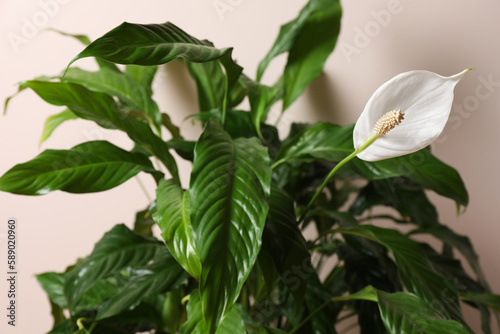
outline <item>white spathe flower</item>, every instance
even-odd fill
[[[454,88],[466,72],[471,69],[468,69],[449,77],[444,77],[432,72],[420,70],[407,72],[400,74],[388,81],[378,88],[369,100],[355,125],[353,134],[354,148],[358,149],[378,131],[380,135],[365,149],[356,155],[361,159],[368,161],[376,161],[408,154],[415,152],[429,145],[440,135],[446,124],[451,110],[454,94]],[[382,117],[386,119],[378,122]]]

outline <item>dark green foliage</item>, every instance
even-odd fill
[[[355,158],[340,169],[309,209],[305,208],[333,167],[353,152],[353,125],[342,126],[328,123],[292,124],[288,138],[281,139],[276,126],[265,123],[272,105],[282,103],[284,112],[320,73],[338,38],[342,10],[338,0],[309,0],[296,19],[282,26],[274,44],[260,64],[254,81],[232,57],[232,48],[219,49],[208,41],[195,38],[173,24],[122,24],[92,42],[84,35],[72,35],[87,46],[71,62],[94,56],[100,68],[95,73],[69,66],[62,76],[42,77],[20,83],[18,93],[29,88],[50,104],[67,108],[47,118],[41,141],[67,120],[79,118],[92,121],[102,127],[126,133],[135,143],[130,153],[105,141],[86,142],[67,150],[46,150],[30,161],[15,166],[0,177],[0,190],[17,194],[40,195],[59,190],[77,194],[109,190],[141,172],[150,173],[157,184],[156,197],[146,209],[137,213],[133,230],[118,224],[97,242],[92,253],[61,273],[47,272],[36,277],[50,299],[54,321],[53,334],[177,333],[224,334],[337,333],[339,322],[356,319],[362,333],[471,333],[460,308],[460,299],[481,311],[483,332],[491,333],[491,311],[500,312],[500,297],[490,291],[470,241],[442,224],[425,191],[432,191],[466,207],[469,198],[460,174],[426,149],[404,156],[371,163]],[[187,68],[197,89],[199,110],[193,117],[204,130],[196,141],[185,140],[167,113],[162,113],[153,97],[152,82],[160,65],[180,58]],[[288,59],[281,76],[270,86],[259,82],[271,60],[286,52]],[[174,153],[193,164],[188,189],[182,189]],[[412,238],[423,233],[443,242],[442,252]],[[457,251],[463,254],[475,274],[471,276],[454,255]],[[163,242],[154,236],[154,224],[158,224]],[[398,230],[402,223],[411,228],[407,235]],[[165,165],[170,175],[161,172],[156,159]],[[386,208],[385,214],[373,215],[373,209]],[[240,105],[247,98],[249,110]],[[385,228],[374,225],[383,219]],[[169,140],[161,136],[166,128]]]

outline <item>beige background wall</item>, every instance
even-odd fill
[[[279,127],[283,132],[292,121],[329,121],[346,124],[355,122],[365,103],[378,86],[398,73],[414,69],[425,69],[448,75],[473,67],[456,89],[455,106],[448,126],[434,149],[436,155],[459,170],[468,187],[471,199],[467,212],[457,218],[454,203],[432,194],[441,215],[441,220],[460,233],[469,235],[479,254],[488,279],[496,292],[500,293],[500,264],[498,260],[500,227],[498,217],[500,182],[497,176],[500,163],[497,134],[500,123],[500,42],[500,2],[493,0],[452,0],[430,1],[392,0],[343,0],[344,13],[340,38],[336,50],[327,63],[325,72],[291,108]],[[219,47],[235,46],[234,55],[249,75],[254,76],[258,62],[271,46],[281,24],[293,18],[306,1],[274,0],[162,0],[122,1],[72,0],[0,0],[0,101],[14,92],[16,82],[44,74],[57,74],[82,47],[75,41],[51,32],[41,32],[43,28],[51,27],[74,33],[85,33],[94,39],[124,21],[143,23],[173,22],[195,36],[212,40]],[[61,271],[78,257],[88,254],[97,240],[116,223],[121,222],[131,225],[136,211],[144,208],[149,201],[133,178],[118,188],[102,193],[79,195],[57,192],[41,197],[26,197],[0,193],[0,309],[5,310],[7,288],[4,276],[6,269],[5,243],[7,218],[17,218],[19,248],[18,325],[15,329],[6,326],[5,311],[0,311],[0,333],[44,333],[51,327],[48,302],[33,275],[47,271]],[[59,128],[49,140],[39,148],[38,143],[45,117],[62,110],[45,103],[31,92],[26,92],[11,102],[8,115],[0,117],[0,171],[1,175],[15,164],[29,160],[46,148],[68,148],[86,140],[105,139],[127,148],[132,147],[128,138],[116,132],[102,130],[85,121],[71,121]],[[174,64],[162,70],[155,83],[156,95],[162,110],[169,112],[177,125],[197,107],[194,88],[182,67]],[[271,82],[285,59],[279,58],[263,80]],[[182,124],[183,135],[195,139],[198,132],[188,121]],[[154,193],[153,182],[141,174],[150,196]],[[84,60],[76,65],[92,69],[92,61]],[[217,5],[226,8],[224,12],[215,10]],[[188,174],[183,164],[185,185]]]

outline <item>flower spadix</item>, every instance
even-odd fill
[[[353,136],[355,150],[361,148],[368,140],[372,143],[356,156],[367,161],[375,161],[399,156],[415,152],[429,145],[440,135],[446,124],[451,110],[454,94],[454,88],[469,68],[455,75],[448,77],[444,77],[432,72],[420,70],[400,74],[388,81],[378,88],[369,100],[355,125]]]

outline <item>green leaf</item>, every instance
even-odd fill
[[[166,327],[169,331],[169,333],[178,333],[179,331],[180,325],[183,321],[182,315],[183,315],[184,306],[182,304],[182,300],[184,296],[184,289],[181,285],[181,287],[174,290],[166,293],[164,302],[162,306],[162,317]]]
[[[414,293],[430,305],[434,312],[446,319],[451,319],[456,320],[465,325],[461,312],[456,287],[452,281],[437,273],[434,269],[425,255],[416,242],[394,230],[381,228],[369,225],[362,225],[353,227],[337,229],[336,231],[345,234],[350,234],[364,237],[381,244],[387,248],[394,256],[402,282],[408,291]]]
[[[271,172],[267,151],[256,138],[240,138],[233,140],[212,118],[196,144],[190,191],[191,201],[191,221],[195,238],[195,246],[199,253],[202,266],[202,272],[199,285],[204,314],[207,320],[210,333],[214,333],[222,319],[239,295],[242,286],[251,271],[261,246],[261,238],[268,209],[267,201],[270,191]]]
[[[158,66],[149,66],[129,65],[125,65],[125,74],[129,77],[147,90],[150,96],[153,94],[152,87],[153,80],[159,68]]]
[[[223,109],[225,89],[221,89],[226,86],[226,75],[223,70],[219,61],[211,61],[201,63],[187,62],[187,65],[189,72],[194,80],[197,88],[199,108],[200,111],[209,111],[213,109]],[[228,107],[231,108],[239,104],[245,95],[244,88],[239,82],[233,93],[229,98]],[[213,44],[207,41],[203,41],[201,42],[208,46],[213,47]]]
[[[469,301],[485,305],[489,307],[493,310],[498,313],[500,313],[500,295],[494,294],[480,294],[468,292],[462,294],[462,299],[466,301]]]
[[[154,220],[156,221],[162,232],[162,236],[171,254],[184,269],[192,276],[199,281],[202,269],[199,256],[194,246],[193,233],[190,216],[190,203],[189,192],[184,192],[176,183],[171,180],[161,180],[156,192],[157,196],[157,211],[153,216]]]
[[[349,175],[352,179],[352,173],[371,180],[383,179],[393,177],[405,176],[420,184],[426,188],[434,190],[436,193],[454,200],[459,204],[466,206],[468,202],[468,195],[464,184],[457,171],[434,157],[428,150],[425,149],[414,153],[400,157],[373,162],[369,162],[355,158],[339,170],[339,175]],[[354,151],[352,139],[353,125],[343,127],[328,123],[319,123],[302,131],[283,147],[275,158],[274,169],[283,163],[304,162],[310,162],[320,159],[335,162],[339,162]]]
[[[181,327],[180,334],[204,334],[208,333],[208,326],[203,315],[202,308],[202,302],[201,302],[198,290],[191,293],[189,301],[187,305],[187,313],[188,319]],[[234,305],[225,317],[215,333],[218,334],[245,334],[246,332],[239,308]]]
[[[158,157],[167,168],[174,179],[178,180],[178,172],[175,160],[169,152],[165,142],[160,138],[154,134],[150,127],[145,123],[123,112],[119,107],[112,97],[104,93],[94,92],[79,84],[63,82],[47,82],[34,80],[23,82],[22,85],[30,88],[38,94],[42,99],[51,104],[61,106],[66,106],[76,115],[81,118],[93,121],[105,128],[115,129],[119,129],[127,133],[130,138]]]
[[[149,333],[153,332],[158,334],[165,333],[162,328],[163,326],[161,315],[161,310],[159,310],[157,306],[147,302],[143,302],[131,310],[126,310],[119,314],[109,318],[90,323],[94,326],[91,332],[92,334],[129,333]]]
[[[136,214],[133,231],[138,234],[147,237],[153,236],[152,226],[155,225],[155,221],[153,220],[152,215],[157,209],[156,201],[153,201],[146,209],[138,212]]]
[[[312,8],[305,19],[304,24],[298,32],[292,46],[289,51],[288,61],[285,68],[284,75],[284,87],[283,110],[287,109],[293,102],[297,98],[303,93],[307,86],[321,74],[326,60],[333,50],[336,44],[338,35],[340,31],[340,23],[342,11],[339,0],[312,0],[307,4]],[[308,10],[304,9],[303,12]]]
[[[118,314],[127,309],[134,309],[144,298],[175,289],[188,277],[184,271],[166,249],[162,249],[154,259],[146,266],[139,269],[132,270],[131,276],[128,282],[119,292],[99,306],[97,311],[98,313],[96,319],[98,320],[111,317]]]
[[[178,155],[187,160],[192,161],[193,161],[194,157],[194,148],[196,143],[193,141],[189,141],[177,138],[173,138],[166,143],[169,149],[174,149]]]
[[[204,43],[188,34],[173,24],[169,22],[162,24],[133,24],[125,22],[94,41],[73,59],[68,66],[77,60],[88,57],[94,57],[121,64],[152,65],[158,65],[166,63],[177,58],[181,58],[191,62],[205,62],[219,59],[226,54],[231,52],[231,48],[217,49]]]
[[[129,267],[144,265],[154,258],[165,246],[160,242],[156,240],[142,237],[132,232],[124,225],[116,225],[113,229],[106,233],[100,241],[95,246],[91,254],[80,263],[71,271],[66,274],[64,290],[68,305],[71,308],[78,303],[86,291],[94,285],[97,281],[110,275],[117,273],[124,268]]]
[[[43,289],[47,294],[50,300],[62,308],[67,308],[66,299],[64,295],[64,274],[60,273],[50,272],[40,274],[35,276]]]
[[[92,286],[85,291],[78,302],[74,304],[69,307],[71,314],[76,314],[82,312],[88,312],[88,310],[94,310],[106,300],[110,299],[119,292],[122,285],[124,284],[123,279],[120,274],[116,273],[114,274],[116,275],[101,279],[100,279],[93,283]]]
[[[72,322],[70,319],[67,319],[63,321],[54,326],[54,328],[49,332],[46,334],[72,334],[74,333],[72,329],[73,329]]]
[[[71,110],[67,109],[60,113],[50,116],[46,119],[42,133],[39,143],[41,145],[44,141],[48,139],[56,128],[64,122],[68,120],[79,119]]]
[[[465,257],[469,264],[477,275],[480,282],[485,288],[489,289],[485,276],[479,263],[479,257],[475,251],[470,240],[467,236],[459,235],[446,226],[441,224],[439,225],[429,226],[420,228],[411,232],[411,234],[430,234],[447,244],[457,249]]]
[[[52,28],[48,28],[45,30],[55,32],[63,36],[71,37],[77,40],[81,43],[87,46],[87,44],[88,46],[91,42],[88,36],[80,34],[73,34],[67,33],[57,29]]]
[[[243,69],[235,63],[231,56],[232,48],[217,49],[205,41],[201,41],[188,34],[170,22],[162,24],[132,24],[125,22],[107,33],[92,43],[73,59],[68,66],[77,60],[87,57],[94,57],[121,64],[152,65],[159,65],[180,58],[190,62],[201,63],[218,60],[225,70],[223,110],[226,110],[229,103],[229,95]]]
[[[414,334],[426,333],[427,334],[440,334],[444,333],[463,334],[467,334],[470,332],[459,323],[453,320],[445,320],[440,318],[435,315],[435,310],[429,306],[428,302],[411,293],[399,292],[391,294],[382,291],[378,291],[379,308],[386,328],[390,334],[399,334],[403,333]]]
[[[327,58],[335,46],[340,29],[341,6],[338,0],[310,0],[295,19],[281,26],[279,34],[272,48],[259,64],[257,74],[257,80],[260,81],[265,70],[273,58],[288,51],[288,60],[285,68],[283,84],[284,92],[284,100],[283,111],[289,106],[321,72]]]
[[[364,188],[360,191],[356,200],[348,210],[358,216],[362,215],[364,211],[369,210],[376,205],[382,205],[391,206],[400,212],[402,216],[411,218],[411,222],[423,227],[434,226],[439,225],[437,212],[434,206],[429,200],[422,186],[405,177],[392,178],[381,180],[372,181]]]
[[[263,85],[252,80],[244,75],[242,75],[242,81],[248,91],[248,97],[250,102],[252,123],[260,137],[262,137],[260,126],[261,122],[265,122],[268,113],[272,105],[282,97],[282,81],[271,87]]]
[[[173,124],[169,115],[165,113],[162,113],[161,115],[162,125],[169,130],[173,138],[178,139],[182,139],[182,136],[181,136],[179,127]]]
[[[257,74],[257,80],[260,81],[264,72],[272,59],[283,53],[290,51],[294,46],[294,44],[307,22],[310,15],[313,14],[318,5],[322,5],[322,1],[313,0],[308,2],[306,6],[302,9],[297,18],[281,26],[279,34],[271,49],[259,64]],[[310,36],[312,39],[314,36]]]
[[[13,94],[7,97],[4,102],[4,115],[8,114],[7,113],[7,108],[11,100],[12,99],[28,87],[22,85],[22,83],[20,83],[18,87],[18,90]],[[49,81],[54,78],[46,76],[40,76],[36,78],[33,80],[44,81]]]
[[[147,118],[155,127],[159,132],[161,127],[162,121],[161,114],[158,106],[152,98],[150,89],[141,85],[128,76],[120,72],[117,72],[104,68],[96,72],[91,72],[76,68],[69,68],[66,72],[63,79],[65,82],[69,82],[79,84],[91,90],[118,97],[126,106],[135,111],[140,111],[144,112]]]
[[[306,290],[309,273],[311,269],[311,257],[306,245],[306,242],[298,226],[295,211],[294,202],[292,198],[283,190],[273,186],[270,193],[268,220],[266,223],[263,235],[263,247],[273,258],[275,265],[283,280],[296,300],[297,310],[302,304]]]
[[[144,156],[140,154],[127,152],[106,141],[93,141],[78,145],[69,150],[46,150],[31,161],[14,166],[0,178],[0,190],[17,194],[32,195],[43,195],[56,190],[61,190],[72,193],[85,193],[102,191],[110,189],[119,185],[142,171],[151,172],[155,171],[150,161]]]

